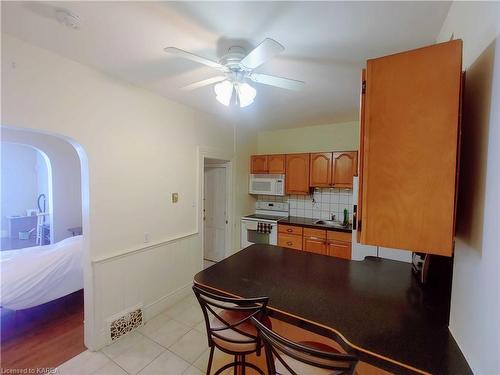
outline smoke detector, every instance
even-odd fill
[[[79,16],[73,13],[72,13],[66,9],[60,8],[56,8],[55,13],[56,17],[59,22],[67,27],[74,29],[79,29],[81,25],[81,20]]]

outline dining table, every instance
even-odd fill
[[[449,375],[473,374],[448,327],[450,304],[451,285],[445,281],[440,284],[422,285],[412,271],[411,263],[367,256],[363,261],[354,261],[266,244],[254,244],[197,273],[194,277],[194,283],[203,288],[228,296],[243,298],[269,296],[268,312],[273,317],[334,340],[347,352],[357,355],[360,360],[396,374],[429,374]]]

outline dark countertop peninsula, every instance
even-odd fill
[[[298,226],[312,228],[330,230],[344,232],[352,232],[352,225],[346,226],[347,227],[337,226],[334,227],[325,225],[317,224],[315,222],[321,219],[316,219],[300,217],[289,216],[289,217],[278,220],[278,224],[282,224]]]
[[[368,256],[364,261],[352,261],[268,245],[253,245],[198,273],[193,280],[196,284],[234,296],[245,297],[268,296],[270,313],[274,316],[336,340],[347,350],[356,353],[362,360],[397,374],[406,373],[423,373],[460,375],[472,373],[463,355],[448,328],[450,288],[423,288],[411,273],[411,264]]]

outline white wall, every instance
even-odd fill
[[[2,96],[2,124],[59,134],[79,143],[87,155],[89,190],[84,189],[84,214],[84,231],[93,265],[94,279],[85,279],[86,298],[93,298],[94,309],[89,311],[86,305],[86,344],[95,349],[105,344],[106,318],[138,303],[148,307],[147,316],[165,304],[171,294],[192,283],[193,274],[201,267],[201,250],[197,233],[198,189],[198,164],[197,147],[211,148],[233,155],[236,148],[233,126],[207,114],[167,100],[135,86],[119,81],[87,67],[26,43],[2,33],[2,92],[7,94]],[[175,205],[169,200],[172,192],[179,192],[179,202]],[[149,247],[143,243],[146,232],[154,246]],[[235,217],[241,216],[235,208]],[[88,294],[95,289],[94,297]],[[88,211],[88,223],[85,218]]]
[[[26,209],[33,209],[37,207],[38,185],[37,178],[37,151],[31,147],[10,143],[2,142],[1,143],[1,221],[2,237],[8,236],[8,222],[7,217],[15,215],[26,216]]]
[[[72,235],[67,229],[82,226],[82,208],[81,175],[80,160],[73,146],[66,141],[50,135],[12,129],[6,129],[4,126],[1,130],[2,140],[12,142],[33,146],[45,153],[49,159],[51,164],[52,184],[52,201],[53,207],[48,211],[52,213],[53,237],[54,242],[58,242]],[[40,181],[40,193],[44,190],[47,197],[47,187],[41,188],[43,184],[48,185],[48,181]]]
[[[46,199],[45,202],[45,211],[50,212],[49,202],[50,198],[51,191],[49,191],[51,184],[49,184],[49,167],[45,158],[40,152],[37,152],[36,164],[37,178],[37,196],[44,194]],[[40,202],[41,206],[44,203]]]
[[[450,329],[475,374],[500,374],[500,330],[499,319],[500,281],[499,274],[500,258],[499,253],[500,233],[498,225],[500,177],[500,43],[498,38],[500,21],[500,2],[453,2],[437,41],[447,41],[453,35],[464,40],[464,67],[466,71],[462,128],[462,139],[457,226],[451,304]]]
[[[234,251],[240,250],[241,224],[241,216],[254,213],[255,209],[255,204],[256,198],[248,193],[250,168],[250,156],[257,153],[257,133],[247,130],[236,128],[235,143],[237,151],[235,161],[235,177],[237,182],[234,194],[235,203],[234,203],[236,215],[235,215],[233,235],[234,241]]]

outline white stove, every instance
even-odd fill
[[[241,218],[241,249],[257,243],[260,244],[268,244],[277,245],[278,220],[288,217],[288,203],[280,202],[271,202],[257,201],[255,214],[245,216]]]

